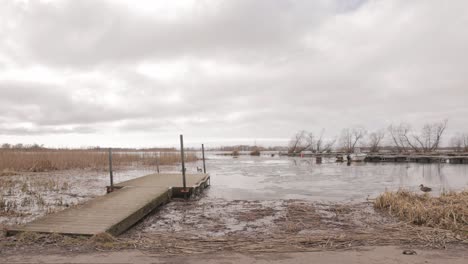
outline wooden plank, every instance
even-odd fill
[[[118,188],[121,187],[126,187],[130,186],[137,187],[169,187],[167,188],[176,187],[183,187],[182,178],[182,174],[169,174],[152,174],[123,182],[113,185]],[[192,187],[196,185],[205,180],[208,176],[208,174],[204,174],[200,173],[201,174],[186,174],[187,187]]]
[[[107,232],[113,235],[118,235],[125,231],[157,207],[166,203],[170,200],[173,195],[173,189],[180,189],[182,184],[181,174],[152,174],[146,176],[116,184],[117,189],[113,192],[103,196],[98,197],[83,204],[75,206],[53,214],[47,215],[23,226],[16,228],[9,229],[6,233],[10,235],[19,232],[28,232],[57,233],[75,235],[93,235],[104,232]],[[209,180],[209,174],[187,174],[187,186],[190,186],[190,193],[194,190],[198,191],[201,187],[206,187]]]

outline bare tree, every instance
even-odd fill
[[[389,125],[388,131],[389,131],[395,146],[399,152],[405,152],[410,149],[416,152],[429,152],[434,151],[438,149],[441,141],[442,136],[446,128],[448,120],[443,120],[443,121],[430,124],[425,124],[422,129],[420,134],[416,134],[412,132],[410,126],[406,124],[402,123],[398,126]]]
[[[411,130],[411,128],[408,124],[404,123],[401,123],[397,126],[393,125],[393,124],[388,127],[388,130],[393,142],[394,146],[398,152],[407,152],[409,147],[409,138],[408,136]]]
[[[450,141],[450,147],[452,147],[456,152],[460,152],[462,151],[464,146],[463,145],[463,135],[459,134],[454,136],[453,136]]]
[[[370,133],[369,137],[369,141],[368,144],[371,152],[378,152],[380,149],[381,143],[385,136],[385,130],[383,129],[381,129],[374,132]]]
[[[457,134],[451,138],[450,145],[456,152],[467,152],[468,150],[468,134]]]
[[[367,133],[367,132],[364,128],[360,127],[355,127],[357,128],[351,128],[353,129],[347,128],[343,129],[341,135],[340,139],[340,143],[342,150],[348,153],[352,153],[357,145],[364,137]]]
[[[2,144],[1,148],[6,149],[10,149],[11,147],[12,146],[8,143],[3,143],[5,144]]]
[[[314,143],[314,138],[313,134],[307,131],[303,130],[297,132],[290,141],[288,149],[288,153],[292,154],[297,153],[299,153],[310,148]]]
[[[463,150],[464,152],[468,152],[468,134],[463,134]]]
[[[14,149],[21,149],[25,146],[21,143],[17,143],[19,144],[15,144],[14,146],[11,147]]]
[[[447,119],[440,122],[429,124],[425,124],[421,131],[420,135],[413,135],[413,139],[416,141],[411,145],[415,151],[422,152],[431,152],[437,150],[439,147],[442,136],[446,128],[447,124]]]
[[[312,146],[311,150],[315,153],[325,153],[330,152],[332,148],[336,141],[336,139],[337,138],[328,140],[324,139],[324,135],[325,129],[322,129],[320,135],[317,140],[315,140],[313,145]]]

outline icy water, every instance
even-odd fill
[[[220,198],[230,200],[261,200],[284,199],[303,199],[317,201],[362,201],[368,197],[373,198],[387,190],[393,191],[401,188],[413,191],[419,191],[419,184],[432,187],[434,196],[443,191],[468,189],[468,165],[448,164],[394,163],[353,163],[349,166],[345,163],[338,163],[333,159],[325,159],[322,164],[316,164],[313,158],[272,157],[268,156],[253,157],[245,155],[234,158],[230,156],[207,154],[207,170],[211,177],[211,187],[206,191],[208,198]],[[201,166],[201,161],[195,165]]]

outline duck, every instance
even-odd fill
[[[420,187],[420,190],[424,192],[429,192],[433,190],[429,187],[427,187],[422,184],[418,187]]]

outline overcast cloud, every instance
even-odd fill
[[[290,136],[300,129],[319,131],[324,128],[330,137],[338,134],[343,127],[363,126],[371,130],[387,127],[391,123],[410,122],[416,129],[424,123],[449,118],[447,133],[468,132],[468,29],[468,2],[464,0],[443,1],[425,0],[365,1],[361,0],[299,1],[294,0],[172,1],[100,1],[93,0],[67,1],[0,1],[0,142],[45,144],[49,146],[137,146],[176,145],[179,132],[184,134],[189,144],[205,142],[212,145],[257,142],[266,145],[285,144]]]

